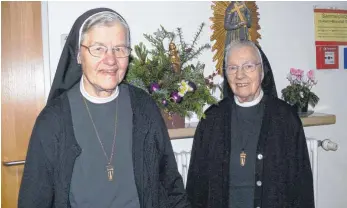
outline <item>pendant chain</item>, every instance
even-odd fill
[[[110,157],[108,157],[103,144],[99,136],[99,134],[96,127],[91,114],[87,103],[84,97],[82,96],[87,110],[92,123],[97,137],[103,151],[105,156],[109,166],[112,162],[113,157],[114,153],[115,144],[116,132],[117,122],[118,104],[118,100],[120,99],[117,99],[116,104],[116,110],[115,123],[114,136],[113,141],[112,148],[111,152]]]

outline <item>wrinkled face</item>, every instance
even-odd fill
[[[116,23],[111,26],[97,26],[91,29],[85,34],[85,38],[81,44],[88,47],[97,46],[106,46],[108,49],[106,54],[100,57],[96,57],[90,54],[87,48],[83,47],[80,48],[80,53],[78,57],[78,62],[82,64],[82,68],[84,75],[87,79],[89,85],[90,85],[95,89],[101,91],[113,91],[117,86],[123,79],[125,75],[128,65],[129,57],[117,58],[115,54],[111,49],[117,47],[123,46],[127,46],[128,42],[127,31],[125,27],[120,23]]]
[[[241,47],[233,49],[230,54],[228,59],[226,72],[228,81],[231,88],[234,94],[240,102],[248,102],[253,100],[259,95],[261,87],[262,76],[262,72],[261,61],[256,50],[250,46],[241,46]],[[238,67],[240,68],[236,70],[233,69],[234,73],[229,71],[230,67],[236,68]],[[253,65],[254,71],[250,70]],[[244,69],[241,69],[242,65]]]

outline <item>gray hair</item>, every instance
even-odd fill
[[[236,41],[232,42],[228,45],[227,46],[225,50],[225,58],[224,56],[225,63],[228,63],[228,60],[230,56],[232,50],[238,49],[246,46],[251,47],[257,52],[258,58],[259,58],[261,63],[261,67],[263,67],[263,62],[261,54],[258,48],[254,43],[255,42],[249,41]]]
[[[121,23],[127,31],[127,36],[128,40],[127,41],[127,45],[130,46],[130,30],[128,25],[124,19],[118,14],[113,12],[108,11],[104,11],[95,14],[91,16],[87,19],[85,21],[82,25],[80,29],[79,36],[79,42],[78,47],[80,47],[80,45],[83,41],[85,37],[85,35],[88,31],[97,26],[112,26],[116,23]]]

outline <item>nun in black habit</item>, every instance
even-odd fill
[[[76,20],[69,34],[61,55],[47,103],[37,119],[30,140],[19,195],[18,208],[114,207],[131,208],[159,208],[170,207],[185,208],[189,206],[182,179],[179,173],[166,127],[160,112],[155,103],[147,93],[133,86],[118,82],[114,90],[110,91],[112,99],[99,99],[91,95],[86,86],[92,89],[90,84],[97,79],[102,79],[98,89],[110,80],[117,79],[121,82],[123,75],[113,76],[121,70],[126,71],[130,46],[130,34],[127,23],[120,15],[111,9],[99,8],[87,11]],[[97,62],[102,68],[94,68],[87,64],[98,59],[98,54],[102,60]],[[118,41],[129,39],[126,45],[119,45]],[[89,43],[94,37],[98,43]],[[107,52],[110,44],[112,48],[112,52]],[[114,66],[121,63],[124,68]],[[94,25],[88,29],[87,25]],[[100,78],[106,75],[107,79]]]
[[[282,207],[295,208],[314,208],[313,181],[306,141],[301,120],[291,106],[277,98],[277,94],[272,71],[269,62],[260,47],[249,41],[235,43],[227,48],[225,61],[227,66],[224,71],[224,99],[206,110],[206,118],[201,120],[196,130],[193,142],[192,153],[188,172],[187,189],[188,198],[193,208],[228,208],[278,208]],[[257,89],[258,94],[243,102],[239,95],[243,93],[245,89]],[[251,76],[259,76],[259,82],[252,82]]]

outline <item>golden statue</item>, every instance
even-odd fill
[[[224,54],[225,46],[231,42],[231,41],[244,40],[246,39],[251,40],[258,44],[258,40],[261,37],[258,31],[260,29],[257,9],[257,5],[253,2],[249,1],[242,2],[238,1],[231,2],[225,1],[218,1],[213,3],[211,7],[213,11],[213,15],[210,19],[212,23],[211,29],[214,30],[210,40],[215,42],[212,47],[212,52],[217,51],[213,57],[213,61],[217,61],[216,66],[216,70],[218,70],[219,74],[223,74],[223,68]],[[233,18],[232,20],[228,18]]]
[[[173,70],[175,73],[179,73],[181,69],[180,63],[180,59],[177,49],[176,50],[176,46],[172,41],[169,45],[169,53],[170,61],[172,65]]]

